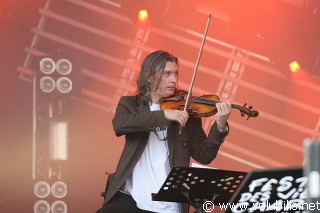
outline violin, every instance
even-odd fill
[[[188,114],[192,114],[197,117],[209,117],[217,113],[217,109],[215,104],[220,102],[219,96],[215,95],[203,95],[199,97],[190,96],[189,102],[186,107],[186,99],[188,92],[183,90],[177,90],[174,95],[169,97],[160,99],[160,108],[163,110],[182,110],[186,109]],[[246,107],[247,103],[246,102],[243,106],[235,104],[230,105],[233,106],[231,107],[239,110],[242,117],[248,115],[247,120],[251,117],[257,117],[260,113],[251,106]]]

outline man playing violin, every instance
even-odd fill
[[[207,136],[203,129],[201,118],[180,110],[160,110],[160,99],[174,95],[177,88],[179,66],[177,57],[165,51],[156,51],[149,54],[143,61],[137,83],[138,88],[135,96],[125,96],[120,98],[113,121],[114,132],[118,136],[125,135],[125,145],[115,173],[110,175],[107,184],[104,205],[96,213],[122,213],[126,212],[130,213],[139,212],[187,213],[189,208],[187,204],[168,202],[152,201],[151,193],[157,193],[161,187],[170,171],[174,166],[187,167],[190,163],[190,157],[202,164],[209,164],[214,160],[222,143],[229,132],[227,120],[231,112],[231,103],[227,101],[216,104],[217,111],[215,120]]]

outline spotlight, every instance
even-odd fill
[[[54,80],[53,78],[48,76],[45,76],[40,79],[40,88],[43,92],[48,93],[52,92],[55,88],[56,85]]]
[[[42,60],[41,58],[40,65],[40,70],[45,74],[52,74],[54,71],[56,67],[54,60],[50,58],[43,58]]]
[[[56,66],[57,72],[61,74],[62,75],[67,75],[71,73],[72,69],[72,63],[67,59],[61,59],[57,61]]]
[[[51,206],[51,212],[54,213],[67,213],[67,206],[65,202],[58,200],[56,201],[54,201]]]
[[[146,10],[140,10],[138,16],[139,20],[143,22],[147,20],[148,20],[148,11]]]
[[[47,201],[43,200],[41,200],[37,201],[34,205],[34,213],[49,213],[50,211],[50,205]]]
[[[66,196],[67,192],[67,185],[62,181],[56,181],[52,186],[51,191],[52,195],[57,198],[62,198]]]
[[[68,123],[65,121],[51,121],[49,125],[49,133],[50,153],[50,159],[53,160],[67,160],[68,158]]]
[[[69,78],[65,77],[61,77],[57,80],[56,84],[57,90],[62,93],[69,93],[72,89],[72,82]]]
[[[37,182],[34,186],[34,192],[36,196],[40,198],[44,198],[48,196],[50,193],[50,186],[47,182],[43,181],[41,181]]]
[[[52,58],[46,57],[47,58],[42,58],[39,63],[41,72],[42,75],[39,77],[40,81],[39,82],[41,91],[46,93],[50,93],[57,89],[57,91],[52,95],[58,95],[58,93],[60,93],[65,94],[70,93],[73,88],[73,84],[72,80],[68,77],[67,77],[72,71],[73,66],[70,60],[66,59],[67,58],[62,58],[55,62]],[[57,72],[53,74],[53,73],[56,69]]]
[[[299,63],[296,61],[292,61],[289,65],[289,67],[292,73],[293,72],[294,74],[294,72],[298,72],[301,68]]]

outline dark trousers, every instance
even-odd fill
[[[144,210],[139,209],[136,205],[136,203],[132,196],[121,192],[117,192],[111,200],[95,213],[152,213],[152,212]]]

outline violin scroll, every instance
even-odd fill
[[[235,108],[238,108],[240,112],[242,117],[244,117],[245,115],[249,116],[247,118],[248,121],[250,117],[256,117],[260,114],[259,113],[257,110],[253,109],[253,107],[252,106],[246,107],[247,103],[246,102],[243,106],[237,105],[234,106],[236,107],[232,106]]]

